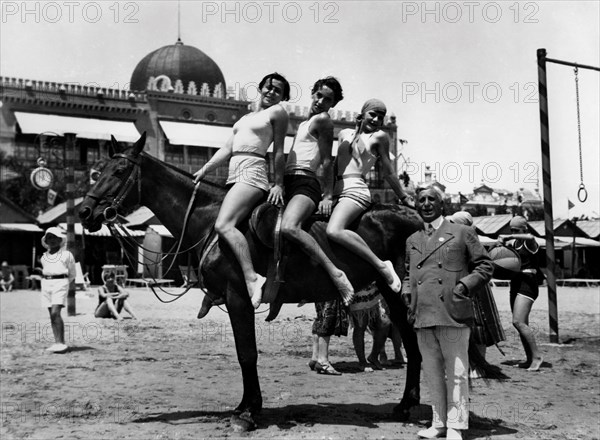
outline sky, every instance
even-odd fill
[[[292,104],[304,106],[310,103],[310,89],[315,80],[329,74],[339,78],[346,96],[337,109],[358,112],[365,100],[375,97],[383,100],[397,118],[399,137],[408,141],[401,149],[407,171],[415,181],[421,180],[427,164],[451,193],[469,193],[483,182],[493,188],[513,190],[543,188],[542,181],[536,50],[545,47],[550,58],[600,67],[600,1],[407,2],[403,1],[266,1],[251,2],[181,1],[179,16],[177,1],[104,1],[40,2],[2,1],[2,22],[0,28],[0,74],[4,76],[126,89],[136,64],[151,51],[176,42],[179,30],[182,41],[205,52],[220,66],[228,86],[248,90],[267,73],[278,70],[293,84]],[[548,63],[547,68],[553,210],[555,219],[585,214],[597,217],[600,210],[599,170],[600,72],[579,69],[583,181],[588,192],[587,202],[579,203],[577,194],[581,182],[574,72],[572,67]],[[568,212],[568,199],[576,205]]]

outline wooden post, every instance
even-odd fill
[[[541,135],[542,165],[544,209],[546,247],[547,272],[549,321],[550,328],[549,335],[550,342],[559,343],[558,319],[556,281],[554,238],[553,225],[552,195],[551,174],[548,107],[547,94],[546,65],[546,49],[537,49],[539,106]]]
[[[75,139],[76,135],[72,133],[65,133],[65,175],[67,203],[66,213],[67,231],[67,248],[75,257],[75,247],[76,247],[74,226],[75,222],[74,201],[74,193],[75,189],[74,178],[74,167]],[[67,298],[67,316],[76,316],[75,283],[70,283]]]

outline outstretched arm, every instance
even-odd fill
[[[202,179],[210,172],[216,168],[222,163],[228,160],[232,156],[233,134],[228,140],[224,146],[218,150],[210,160],[199,170],[194,174],[194,182],[197,183]]]

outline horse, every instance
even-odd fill
[[[144,152],[145,132],[134,145],[122,149],[113,137],[109,146],[109,160],[97,181],[87,194],[80,208],[79,215],[82,225],[91,232],[98,230],[104,222],[115,220],[119,210],[130,209],[137,204],[147,206],[175,237],[181,237],[183,246],[195,247],[200,263],[199,271],[210,296],[223,298],[230,317],[243,383],[243,396],[232,416],[232,423],[240,430],[256,429],[256,418],[262,408],[262,397],[257,368],[257,347],[255,333],[255,316],[239,264],[226,243],[221,242],[213,246],[206,246],[226,190],[222,187],[203,180],[195,186],[191,175]],[[421,359],[414,331],[407,321],[407,309],[399,293],[394,293],[371,265],[340,246],[328,241],[325,234],[326,222],[314,221],[309,227],[309,233],[313,235],[333,262],[346,273],[356,290],[366,287],[375,280],[389,307],[391,319],[399,328],[408,358],[406,381],[403,397],[393,410],[394,416],[402,422],[410,417],[410,408],[419,404]],[[405,242],[408,236],[423,226],[422,220],[413,209],[395,205],[379,205],[366,212],[354,225],[358,233],[381,259],[391,261],[402,280],[405,272],[404,262]],[[290,242],[286,247],[287,263],[283,271],[284,281],[279,290],[278,299],[284,303],[316,302],[340,299],[339,293],[328,275],[312,258],[308,257]],[[273,251],[256,237],[244,222],[238,226],[248,239],[252,259],[258,273],[265,274]],[[207,247],[211,250],[203,257],[199,254]],[[195,194],[193,205],[189,202]]]

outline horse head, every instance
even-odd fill
[[[82,225],[91,232],[99,230],[103,222],[111,222],[115,220],[120,209],[133,203],[135,197],[140,198],[140,174],[141,152],[144,148],[146,140],[145,131],[132,147],[122,148],[112,135],[109,147],[109,154],[110,160],[102,171],[97,181],[88,192],[79,210],[79,215]]]

